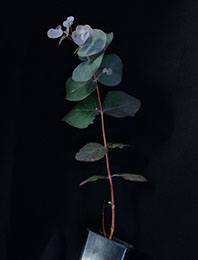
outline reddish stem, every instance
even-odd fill
[[[66,37],[72,42],[74,42],[71,36]]]
[[[102,231],[105,238],[106,236],[105,223],[105,200],[103,204],[102,215]]]
[[[98,100],[100,114],[101,118],[101,124],[102,132],[104,147],[105,147],[107,151],[105,155],[106,163],[106,167],[109,183],[110,187],[111,205],[111,213],[112,211],[111,218],[111,225],[109,238],[110,240],[114,237],[113,236],[115,229],[115,200],[113,183],[112,178],[110,167],[110,163],[109,160],[107,143],[106,138],[106,134],[104,120],[103,108],[102,107],[100,91],[98,86],[97,84],[97,89],[96,87]]]
[[[106,138],[106,134],[104,121],[104,117],[101,99],[100,91],[98,85],[98,83],[96,88],[98,100],[100,114],[101,118],[101,123],[103,142],[104,146],[106,150],[105,158],[106,160],[106,166],[107,174],[109,182],[110,187],[111,205],[111,225],[109,239],[112,240],[114,232],[115,232],[115,199],[114,190],[111,172],[110,167],[108,152],[108,148]],[[105,237],[106,235],[104,220],[104,211],[103,214],[103,219],[102,223],[103,233]],[[74,43],[74,42],[71,36],[69,34],[68,39]],[[95,79],[97,84],[97,78],[95,74],[94,77],[94,81]]]

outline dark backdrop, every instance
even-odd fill
[[[135,185],[124,182],[115,183],[117,203],[117,237],[135,245],[140,259],[173,260],[198,259],[196,244],[197,214],[193,209],[197,202],[198,137],[198,14],[198,2],[193,0],[167,1],[103,1],[58,1],[8,1],[1,4],[1,42],[1,95],[0,105],[1,109],[0,182],[0,259],[28,260],[39,259],[51,239],[58,237],[66,251],[66,259],[73,260],[77,259],[85,237],[87,227],[99,231],[101,220],[101,208],[104,199],[108,199],[108,186],[98,183],[79,188],[78,183],[95,172],[100,173],[104,167],[103,163],[83,164],[74,161],[74,155],[78,148],[88,141],[101,139],[98,124],[85,130],[77,130],[61,122],[61,118],[71,106],[64,99],[65,92],[64,87],[65,81],[70,75],[77,62],[72,56],[73,49],[67,42],[58,48],[57,42],[47,39],[46,32],[49,28],[58,24],[69,15],[74,15],[79,23],[87,23],[96,28],[101,28],[107,32],[114,31],[115,37],[109,51],[117,53],[122,57],[125,66],[123,83],[119,86],[142,100],[142,108],[135,119],[118,120],[106,118],[109,138],[132,144],[126,150],[113,152],[111,158],[113,171],[134,171],[143,173],[149,180],[149,185]]]

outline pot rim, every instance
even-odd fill
[[[117,237],[113,237],[113,239],[111,240],[107,237],[105,237],[101,234],[91,230],[92,229],[87,228],[88,233],[91,233],[101,237],[105,240],[111,241],[120,245],[121,245],[130,250],[134,249],[134,246],[130,244],[129,243],[119,239]]]

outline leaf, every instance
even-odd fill
[[[112,177],[120,177],[126,180],[134,182],[147,182],[147,180],[144,176],[136,174],[124,173],[120,174],[113,174]]]
[[[76,153],[75,159],[81,161],[89,162],[93,162],[101,159],[105,156],[106,152],[107,152],[104,146],[98,143],[88,143],[80,149],[78,153]]]
[[[122,149],[122,148],[130,146],[128,144],[116,143],[112,142],[108,142],[107,145],[109,149],[113,149],[118,148]]]
[[[96,89],[96,85],[97,85],[95,81],[81,82],[77,82],[72,80],[72,78],[69,78],[66,83],[66,99],[70,101],[78,101],[82,100],[88,96]]]
[[[58,44],[61,45],[61,44],[67,37],[68,36],[64,34],[60,39]]]
[[[123,65],[121,60],[117,55],[113,54],[109,54],[104,56],[100,69],[100,74],[103,70],[104,69],[110,69],[111,71],[111,73],[110,74],[102,73],[100,76],[98,81],[104,85],[109,86],[115,86],[121,83],[122,77]]]
[[[69,113],[64,116],[62,120],[66,122],[70,125],[74,127],[76,127],[82,129],[87,127],[91,124],[92,124],[96,116],[99,114],[98,109],[98,101],[96,96],[95,95],[91,95],[85,99],[77,104]]]
[[[61,37],[63,35],[63,31],[61,27],[61,25],[57,26],[56,28],[52,28],[47,31],[47,36],[52,39],[56,39]]]
[[[85,82],[91,79],[99,67],[100,67],[103,57],[104,54],[102,54],[96,58],[95,59],[86,61],[79,64],[74,70],[72,75],[72,79],[75,81],[79,82]]]
[[[92,176],[81,182],[80,185],[81,186],[88,183],[89,182],[94,182],[100,180],[107,179],[107,177],[100,175],[94,175],[96,176]]]
[[[76,55],[80,47],[78,47],[78,49],[77,47],[73,53],[75,55]]]
[[[111,43],[113,39],[114,35],[113,36],[113,32],[109,33],[107,33],[106,35],[107,41],[106,39],[105,49],[104,47],[105,51]]]
[[[114,117],[119,118],[130,116],[133,117],[141,107],[141,103],[137,98],[133,97],[122,91],[111,91],[109,92],[108,92],[104,100],[103,107],[103,111],[107,114]]]
[[[78,51],[78,56],[81,57],[86,57],[94,55],[101,52],[105,47],[107,39],[106,34],[102,31],[94,28],[92,36],[91,41],[88,42],[85,46],[81,47]]]

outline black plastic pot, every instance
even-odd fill
[[[130,245],[123,242],[113,241],[115,240],[110,240],[100,235],[89,230],[88,236],[80,258],[80,260],[125,260],[129,252],[129,251],[134,247]]]

